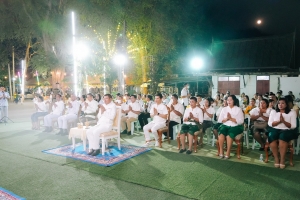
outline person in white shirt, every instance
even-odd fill
[[[186,154],[191,154],[192,150],[193,140],[196,140],[193,142],[197,142],[197,136],[194,134],[202,129],[203,118],[203,114],[202,110],[198,107],[196,106],[197,102],[197,101],[196,97],[191,97],[190,100],[190,107],[187,107],[184,113],[183,120],[183,124],[180,131],[180,138],[181,146],[182,146],[179,152],[180,153],[182,153],[186,151]],[[189,146],[188,150],[186,150],[185,145],[185,138],[187,134],[188,136]]]
[[[227,96],[224,100],[220,100],[222,101],[222,106],[220,107],[219,108],[216,113],[216,120],[218,121],[219,116],[223,108],[228,106],[227,103]],[[218,139],[218,128],[223,124],[218,122],[213,126],[213,132],[215,136],[216,139]]]
[[[142,129],[143,129],[144,126],[148,124],[148,118],[150,118],[150,114],[151,108],[154,103],[152,99],[153,99],[152,95],[147,95],[146,100],[146,102],[144,108],[144,112],[141,112],[139,116],[138,115],[138,119]]]
[[[87,97],[82,110],[84,111],[84,117],[81,117],[81,121],[83,121],[94,120],[96,117],[97,112],[98,108],[98,102],[93,99],[93,95],[90,93],[86,95],[88,96]]]
[[[276,107],[276,110],[272,110],[267,124],[271,127],[267,130],[269,131],[268,137],[268,141],[274,157],[275,161],[274,167],[279,168],[285,169],[285,156],[288,148],[288,144],[292,139],[296,139],[298,136],[298,132],[296,128],[297,126],[297,119],[295,111],[290,109],[288,105],[288,102],[286,98],[280,98]],[[279,146],[280,160],[278,154],[278,148]]]
[[[176,124],[181,124],[181,120],[183,116],[184,110],[184,106],[178,102],[178,96],[175,94],[173,94],[172,97],[172,103],[167,106],[170,108],[170,114],[169,131],[169,135],[173,141],[173,126],[178,125]]]
[[[262,95],[261,94],[257,94],[257,98],[255,102],[255,106],[258,107],[260,106],[260,103],[262,99]]]
[[[211,98],[208,98],[204,100],[204,104],[202,108],[201,107],[203,114],[204,112],[203,121],[203,128],[201,136],[200,134],[199,145],[203,145],[203,137],[205,133],[207,128],[209,128],[213,126],[213,124],[212,120],[215,113],[215,109],[213,107],[211,103],[212,103]]]
[[[44,100],[42,96],[37,96],[36,102],[35,100],[34,103],[36,111],[36,112],[31,115],[32,126],[32,130],[37,130],[39,126],[38,125],[38,117],[44,116],[48,114],[48,108],[46,104],[50,104],[50,102],[44,102]]]
[[[267,99],[262,99],[260,102],[260,106],[253,109],[249,112],[251,121],[254,121],[253,132],[253,136],[256,141],[261,145],[261,149],[260,147],[259,151],[264,151],[265,142],[267,138],[266,134],[262,134],[265,133],[266,133],[268,124],[269,116],[272,109],[267,107],[269,103]]]
[[[244,123],[244,114],[242,110],[239,106],[239,102],[235,95],[229,95],[227,98],[227,102],[228,106],[222,109],[222,110],[218,119],[219,124],[220,123],[224,123],[218,128],[219,134],[218,139],[220,151],[219,157],[224,158],[223,152],[224,154],[223,147],[226,136],[227,144],[227,150],[226,154],[225,159],[228,159],[230,157],[230,153],[233,141],[237,135],[241,134],[243,132],[244,128],[242,124]]]
[[[181,96],[182,102],[185,108],[186,108],[187,104],[188,106],[190,94],[189,91],[189,85],[190,84],[186,83],[185,82],[184,87],[181,91]]]
[[[58,119],[62,114],[64,110],[64,104],[62,100],[61,101],[61,96],[62,95],[58,94],[56,96],[56,102],[52,102],[53,104],[52,108],[52,112],[44,117],[44,126],[47,128],[42,132],[51,132],[52,130],[52,120],[54,119]]]
[[[0,109],[1,111],[0,120],[2,119],[3,122],[6,122],[6,118],[8,117],[8,99],[10,99],[10,96],[8,92],[5,92],[5,88],[3,87],[1,87],[0,90]]]
[[[141,112],[144,112],[144,101],[142,99],[141,94],[138,94],[137,96],[137,100],[136,101],[140,104]]]
[[[122,134],[126,134],[131,135],[131,122],[136,121],[138,120],[138,116],[140,113],[141,109],[140,105],[137,101],[136,99],[136,95],[131,95],[130,102],[128,106],[128,110],[125,110],[125,113],[127,113],[127,116],[122,117],[121,120],[121,126],[123,131]],[[127,124],[127,128],[126,130],[126,126]]]
[[[76,120],[77,120],[80,107],[80,102],[77,101],[76,98],[75,94],[71,94],[70,100],[68,101],[67,106],[68,106],[67,113],[66,115],[63,115],[58,118],[58,126],[60,130],[57,134],[67,134],[68,122],[72,122]]]
[[[85,94],[84,96],[83,94],[80,98],[79,102],[81,106],[81,116],[84,115],[84,110],[86,98]]]
[[[150,135],[149,131],[150,129],[155,138],[155,146],[159,146],[158,139],[158,135],[157,130],[166,126],[166,122],[168,115],[168,110],[166,106],[162,103],[162,95],[160,94],[156,94],[155,97],[155,105],[154,103],[151,107],[150,115],[153,119],[153,121],[152,121],[143,127],[143,129],[145,137],[146,142],[144,146],[147,147],[151,145],[150,140]]]
[[[114,119],[116,115],[116,106],[114,102],[113,104],[112,97],[110,94],[105,94],[103,98],[105,104],[101,104],[100,107],[98,115],[98,121],[96,126],[94,126],[87,130],[86,134],[89,142],[89,147],[90,151],[89,151],[88,155],[95,156],[97,156],[100,152],[100,148],[99,150],[100,144],[99,145],[100,138],[100,134],[103,133],[107,132],[112,130],[113,122]]]
[[[197,100],[196,106],[200,108],[202,108],[204,105],[204,101],[201,95],[197,94],[199,95],[196,96]]]

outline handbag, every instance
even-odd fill
[[[265,121],[260,121],[256,120],[255,122],[254,120],[254,128],[261,129],[266,129],[268,125],[269,124]]]

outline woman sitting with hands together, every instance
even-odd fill
[[[296,127],[296,112],[288,107],[288,103],[286,98],[280,98],[276,107],[276,110],[272,110],[269,118],[268,125],[270,126],[269,131],[268,140],[270,144],[270,147],[272,151],[274,156],[275,162],[274,167],[284,169],[285,167],[285,157],[287,150],[288,146],[288,142],[292,140],[297,138],[297,133],[293,129],[297,128]],[[280,158],[279,160],[278,153],[278,148],[279,146]]]
[[[218,138],[220,151],[219,157],[224,159],[223,150],[223,146],[226,136],[227,144],[227,150],[226,154],[225,159],[228,159],[230,157],[230,153],[233,141],[236,136],[242,133],[244,128],[243,129],[244,115],[242,110],[239,106],[239,102],[235,95],[229,95],[227,101],[228,106],[223,108],[220,115],[218,119],[218,123],[224,123],[218,128],[219,134]]]

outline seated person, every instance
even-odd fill
[[[98,121],[96,126],[94,126],[87,130],[86,134],[88,139],[89,145],[89,151],[88,155],[95,156],[97,156],[100,152],[100,143],[99,145],[100,138],[100,134],[103,133],[107,132],[112,130],[113,125],[113,121],[116,115],[116,106],[114,102],[113,104],[112,97],[110,94],[105,94],[103,98],[104,104],[100,104],[100,107],[98,115]]]
[[[170,114],[169,131],[169,135],[173,141],[173,126],[178,125],[176,124],[181,124],[181,119],[183,115],[184,111],[184,106],[178,102],[178,96],[175,94],[173,94],[172,97],[172,103],[167,106],[170,108]],[[164,134],[166,134],[165,132]]]
[[[298,135],[297,131],[292,130],[295,129],[297,125],[296,120],[296,115],[295,111],[290,109],[288,106],[288,102],[286,98],[280,98],[276,107],[276,110],[272,110],[269,118],[268,125],[270,126],[269,130],[268,139],[269,144],[274,156],[275,162],[274,166],[277,168],[285,168],[285,156],[287,151],[288,145],[289,142],[294,139],[297,139]],[[279,148],[280,158],[279,160],[278,152],[278,146]]]
[[[75,94],[71,94],[70,100],[68,101],[67,106],[67,114],[64,115],[59,117],[58,120],[58,126],[60,130],[57,134],[65,134],[67,133],[68,123],[69,121],[73,121],[77,120],[78,116],[78,114],[80,107],[80,102],[77,101],[76,98]]]
[[[39,126],[38,125],[38,117],[44,116],[48,114],[48,109],[46,103],[45,104],[44,100],[42,96],[37,96],[37,100],[35,102],[34,100],[35,109],[36,107],[36,112],[31,115],[32,126],[32,130],[37,130]],[[47,102],[48,104],[51,102]]]
[[[94,120],[96,117],[97,112],[98,108],[98,102],[93,99],[93,95],[90,93],[86,95],[88,96],[87,97],[82,110],[84,111],[84,115],[81,119],[81,121],[85,121]]]
[[[216,121],[218,121],[219,116],[221,112],[224,107],[227,107],[227,98],[226,96],[222,103],[222,106],[217,110],[216,115]],[[213,126],[213,132],[215,136],[216,140],[218,140],[218,128],[223,124],[218,122]]]
[[[61,95],[57,93],[55,101],[57,102],[52,102],[53,106],[52,107],[52,112],[44,117],[44,126],[47,128],[42,132],[51,132],[52,130],[52,120],[54,119],[58,119],[62,114],[64,110],[64,104],[61,98]]]
[[[184,114],[183,119],[183,124],[180,131],[180,140],[182,148],[180,149],[179,153],[187,152],[185,153],[187,154],[191,154],[192,152],[192,147],[194,138],[194,133],[200,131],[202,125],[203,119],[203,113],[201,109],[196,105],[197,101],[196,97],[191,97],[190,100],[190,107],[187,107]],[[187,151],[186,151],[185,144],[185,139],[186,135],[188,135],[189,147]],[[194,142],[197,142],[197,138],[196,140]]]
[[[166,121],[168,116],[168,112],[167,108],[162,102],[162,94],[156,94],[155,97],[155,105],[154,103],[151,107],[150,115],[153,119],[153,121],[152,121],[143,127],[143,129],[145,137],[146,142],[144,146],[147,147],[148,147],[151,145],[150,140],[151,142],[150,137],[149,131],[150,129],[155,138],[155,146],[159,146],[157,129],[158,130],[166,126]]]
[[[260,106],[255,108],[250,111],[250,117],[251,121],[254,121],[253,137],[261,146],[259,150],[262,151],[264,151],[265,142],[267,138],[266,134],[262,134],[265,133],[266,133],[267,127],[268,122],[270,113],[272,109],[268,108],[268,100],[266,99],[262,99],[260,102]]]
[[[222,123],[218,130],[219,134],[218,138],[220,151],[219,157],[224,158],[223,152],[224,154],[223,147],[226,136],[227,144],[227,150],[225,158],[226,159],[230,158],[230,153],[233,141],[237,135],[241,134],[242,133],[244,129],[242,123],[243,125],[244,119],[244,115],[242,110],[239,106],[239,102],[235,95],[229,95],[227,99],[227,102],[228,106],[223,108],[220,114],[218,121],[218,123]]]
[[[203,120],[203,130],[199,140],[199,145],[202,145],[203,143],[203,136],[205,133],[206,129],[212,127],[213,125],[212,119],[214,114],[215,114],[215,109],[213,108],[211,98],[208,98],[204,100],[204,104],[201,108],[203,113],[204,113]]]
[[[151,108],[154,103],[152,99],[153,99],[152,95],[147,95],[146,100],[145,106],[144,108],[144,112],[141,112],[139,116],[138,115],[138,119],[142,129],[143,129],[143,128],[147,123],[148,125],[148,118],[150,118],[150,114]]]
[[[126,134],[131,135],[131,122],[136,121],[137,121],[138,117],[139,113],[140,115],[141,108],[139,103],[136,98],[136,95],[131,95],[130,100],[130,102],[128,106],[128,110],[125,110],[125,113],[127,113],[127,116],[123,116],[121,119],[121,126],[123,131],[122,134]],[[126,126],[127,124],[127,128],[126,130]]]

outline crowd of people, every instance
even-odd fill
[[[37,129],[37,118],[44,115],[44,124],[45,128],[44,132],[52,132],[52,122],[55,118],[58,122],[59,132],[56,134],[67,134],[68,122],[72,121],[76,121],[79,115],[80,121],[94,121],[98,123],[87,131],[87,137],[89,141],[89,155],[95,156],[100,153],[99,146],[99,135],[104,132],[111,130],[114,118],[116,114],[116,106],[120,106],[122,111],[121,122],[121,126],[122,134],[126,134],[131,135],[131,123],[138,120],[145,136],[145,147],[152,146],[159,146],[157,130],[166,126],[166,121],[169,115],[169,136],[174,140],[173,126],[182,124],[177,136],[181,142],[181,147],[178,153],[192,154],[192,144],[197,141],[198,145],[203,145],[203,137],[207,128],[211,127],[216,138],[220,151],[219,158],[226,159],[230,158],[230,151],[235,137],[249,127],[254,138],[260,145],[260,151],[263,151],[267,139],[268,140],[275,159],[275,167],[285,168],[284,160],[289,141],[298,137],[298,124],[299,108],[294,103],[295,98],[291,92],[286,96],[282,96],[282,91],[278,91],[277,95],[271,92],[264,95],[256,94],[250,99],[248,95],[242,94],[238,98],[229,91],[225,94],[217,93],[214,98],[208,97],[203,99],[201,95],[191,96],[189,92],[189,85],[185,84],[181,92],[180,97],[176,94],[171,95],[159,93],[153,96],[152,95],[128,94],[123,95],[118,93],[114,100],[110,94],[106,94],[102,97],[98,94],[94,95],[90,93],[79,98],[72,94],[70,98],[64,102],[58,93],[52,103],[43,101],[43,97],[37,95],[34,101],[37,112],[32,115],[32,121],[33,129]],[[150,131],[153,135],[155,140],[155,144],[151,144]],[[227,150],[224,154],[223,147],[225,140],[227,144]],[[195,132],[200,132],[200,138],[195,140]],[[185,147],[185,138],[188,137],[188,148]],[[50,112],[48,112],[47,103],[50,107]]]

